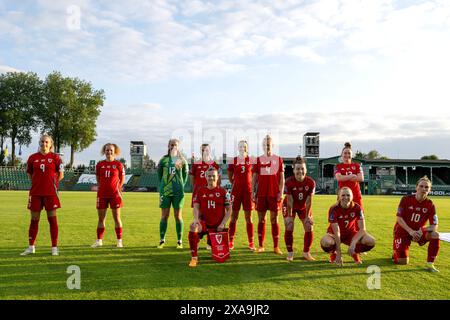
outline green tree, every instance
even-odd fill
[[[125,158],[120,158],[116,160],[120,162],[123,164],[123,165],[126,170],[127,168],[127,163]]]
[[[60,149],[64,146],[70,146],[71,151],[69,165],[73,167],[75,153],[84,150],[95,141],[96,135],[96,121],[100,113],[100,108],[103,104],[105,98],[103,90],[94,90],[91,84],[85,81],[75,78],[64,77],[58,72],[53,72],[47,76],[45,83],[45,104],[43,110],[39,116],[41,123],[41,130],[49,133],[54,138],[56,152],[60,152]]]
[[[62,76],[61,73],[54,71],[46,77],[44,89],[44,105],[38,116],[40,121],[40,128],[42,132],[45,132],[52,136],[55,146],[55,151],[59,153],[65,142],[65,134],[70,127],[70,125],[67,120],[68,114],[69,95],[71,90],[71,79]]]
[[[73,165],[75,152],[79,152],[84,150],[96,140],[96,121],[101,112],[100,107],[103,106],[105,95],[103,90],[94,90],[91,83],[76,78],[72,80],[72,88],[69,97],[68,119],[72,125],[65,135],[65,142],[70,146],[71,150],[70,165]]]
[[[22,72],[10,72],[0,75],[0,111],[2,119],[3,130],[11,140],[11,163],[16,163],[15,144],[28,146],[31,142],[31,133],[37,129],[38,122],[36,115],[42,106],[43,102],[43,83],[35,73],[30,72],[26,73]]]
[[[421,160],[439,160],[439,157],[438,156],[433,154],[434,155],[426,155],[422,157],[421,156]]]
[[[366,154],[361,151],[357,150],[354,156],[355,158],[360,159],[367,159],[367,154]]]
[[[367,157],[368,160],[373,160],[378,159],[382,156],[381,155],[377,150],[372,150],[368,152]]]
[[[156,168],[157,165],[154,160],[151,159],[147,153],[143,158],[143,170],[145,171],[149,171]]]

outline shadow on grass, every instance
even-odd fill
[[[316,255],[319,261],[309,262],[299,259],[291,263],[287,262],[284,256],[278,256],[269,252],[258,254],[245,250],[236,250],[229,261],[220,265],[211,259],[210,253],[203,249],[199,255],[199,267],[190,269],[187,265],[190,259],[189,251],[172,248],[158,249],[154,247],[106,248],[94,249],[82,246],[68,246],[61,249],[61,256],[53,257],[47,253],[39,253],[33,256],[22,257],[18,255],[24,248],[14,248],[0,249],[0,263],[1,275],[0,287],[3,294],[30,295],[39,296],[44,292],[50,294],[67,293],[66,280],[71,275],[67,273],[67,267],[74,264],[80,266],[83,288],[78,294],[90,292],[116,292],[134,290],[144,290],[150,295],[158,294],[158,290],[172,289],[178,292],[189,289],[201,287],[205,284],[209,287],[233,287],[237,290],[242,287],[252,287],[262,291],[275,284],[296,286],[303,285],[318,286],[324,280],[332,280],[341,279],[348,284],[349,279],[357,277],[367,277],[366,268],[370,265],[378,265],[385,274],[394,273],[410,273],[423,269],[417,268],[402,268],[391,263],[390,259],[380,258],[367,258],[364,265],[356,265],[350,262],[340,268],[327,262],[328,255],[321,253]],[[43,252],[48,248],[42,247]]]

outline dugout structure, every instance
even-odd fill
[[[367,159],[353,159],[354,162],[359,162],[364,172],[365,181],[361,185],[361,190],[362,194],[375,195],[390,195],[388,194],[400,195],[409,194],[415,191],[415,185],[418,179],[425,175],[429,177],[433,184],[431,195],[438,196],[450,196],[450,160],[426,160],[404,159],[369,160]],[[314,159],[315,158],[306,158],[307,163],[308,175],[315,179],[317,186],[317,193],[334,194],[337,192],[337,182],[334,176],[334,166],[341,162],[340,155],[335,157]],[[292,163],[295,158],[285,158],[286,170],[286,176],[292,175]]]

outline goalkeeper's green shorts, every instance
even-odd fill
[[[171,206],[175,209],[183,208],[184,204],[184,194],[180,195],[165,196],[165,195],[160,194],[160,203],[159,207],[163,209],[166,209],[171,207]]]

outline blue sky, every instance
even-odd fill
[[[339,152],[345,141],[352,141],[354,148],[366,151],[375,149],[392,158],[415,158],[432,153],[444,158],[450,158],[448,143],[450,136],[449,90],[450,58],[450,2],[445,0],[425,1],[368,1],[346,0],[294,1],[142,1],[64,1],[7,1],[0,2],[0,71],[35,71],[42,77],[54,70],[91,81],[95,87],[105,89],[107,99],[98,122],[98,139],[91,147],[76,156],[77,163],[98,158],[101,145],[109,141],[117,142],[126,151],[130,140],[144,140],[149,146],[150,156],[156,160],[163,154],[169,138],[183,135],[183,148],[186,153],[196,152],[203,140],[213,143],[216,155],[233,152],[235,141],[249,134],[252,152],[258,153],[262,135],[270,131],[276,138],[276,146],[282,155],[293,156],[297,153],[303,132],[320,131],[322,144],[321,156],[332,156]],[[37,140],[23,152],[25,157],[37,147]],[[194,130],[200,128],[200,138],[194,138]]]

